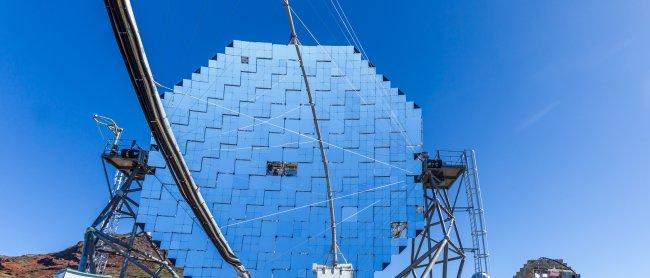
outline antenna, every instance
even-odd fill
[[[92,118],[96,123],[96,124],[100,126],[104,126],[110,130],[114,135],[114,137],[113,141],[111,145],[111,151],[112,151],[116,152],[121,135],[123,131],[123,128],[119,127],[116,122],[112,119],[98,114],[94,114]]]

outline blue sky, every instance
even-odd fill
[[[423,107],[426,149],[452,149],[472,147],[477,149],[488,224],[494,278],[512,276],[526,260],[542,256],[563,258],[586,277],[640,277],[650,246],[647,232],[650,228],[650,147],[650,52],[650,1],[470,1],[449,3],[445,1],[341,1],[371,61],[413,100]],[[126,137],[148,142],[148,132],[112,34],[102,1],[43,2],[39,1],[4,1],[0,2],[0,114],[1,189],[0,200],[0,254],[14,255],[58,250],[75,243],[107,199],[99,158],[102,140],[90,117],[94,112],[112,116],[127,129]],[[135,1],[134,8],[155,78],[166,84],[177,83],[234,39],[286,43],[288,39],[285,15],[280,1],[234,1]],[[342,34],[325,8],[326,0],[294,1],[295,8],[323,44],[346,44]],[[313,43],[303,30],[299,30],[305,44]]]

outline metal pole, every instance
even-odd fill
[[[121,266],[119,277],[122,278],[126,277],[128,265],[130,261],[127,256],[130,256],[131,250],[133,246],[137,231],[137,223],[133,223],[131,234],[129,238],[129,248],[124,252],[125,256],[122,267]]]
[[[316,134],[319,145],[320,153],[324,170],[327,194],[327,203],[328,203],[332,242],[331,251],[333,255],[333,266],[337,266],[337,247],[336,224],[334,210],[334,206],[330,180],[329,170],[327,157],[324,148],[324,144],[322,138],[312,94],[304,64],[300,47],[300,43],[296,32],[289,2],[289,0],[283,0],[286,12],[287,12],[289,26],[291,34],[290,43],[295,46],[299,64],[301,69],[307,93],[313,119]]]
[[[78,268],[79,271],[85,272],[86,270],[87,265],[88,261],[88,256],[90,252],[91,246],[93,243],[92,231],[91,229],[93,228],[88,228],[84,234],[84,241],[80,258],[80,262]]]
[[[432,269],[433,266],[436,262],[437,258],[442,250],[442,249],[446,248],[448,241],[447,237],[441,241],[441,242],[440,246],[436,249],[432,259],[429,262],[422,275],[422,278],[426,278],[429,277],[429,273]]]

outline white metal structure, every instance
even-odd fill
[[[339,264],[335,266],[321,265],[314,263],[312,269],[314,273],[316,278],[352,278],[354,271],[352,264]]]
[[[470,222],[472,239],[472,251],[474,259],[474,268],[475,274],[483,275],[489,277],[490,270],[489,265],[489,258],[487,236],[487,232],[480,186],[478,174],[478,168],[476,160],[476,154],[474,150],[466,150],[464,152],[467,168],[465,184],[468,206],[468,210]]]

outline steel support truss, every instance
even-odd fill
[[[418,153],[415,158],[422,161],[422,174],[416,177],[416,182],[422,182],[424,197],[424,227],[417,237],[411,239],[410,260],[409,265],[395,277],[431,277],[436,273],[440,273],[445,278],[450,276],[460,278],[466,258],[454,213],[458,192],[456,192],[452,202],[450,198],[450,190],[455,181],[466,170],[464,165],[448,165],[441,160],[439,156],[434,159],[430,159],[428,153]]]
[[[93,222],[86,230],[78,271],[93,273],[102,272],[106,263],[107,254],[113,253],[123,258],[119,274],[120,278],[126,277],[128,267],[131,263],[152,277],[159,277],[163,272],[167,272],[174,278],[179,277],[169,263],[165,255],[158,248],[152,239],[143,229],[143,225],[136,222],[138,203],[131,196],[138,194],[142,189],[141,180],[148,174],[152,172],[152,168],[146,164],[147,152],[141,150],[133,144],[129,148],[118,152],[113,147],[102,155],[102,161],[106,175],[106,162],[116,167],[119,175],[124,177],[115,179],[116,183],[113,189],[109,190],[111,197],[108,203]],[[123,221],[133,223],[128,234],[117,237],[110,225],[117,221]],[[145,238],[153,254],[138,249],[134,245],[138,237]],[[129,166],[124,166],[124,162],[130,162]],[[133,149],[137,152],[128,152]],[[134,153],[138,157],[133,157]]]

